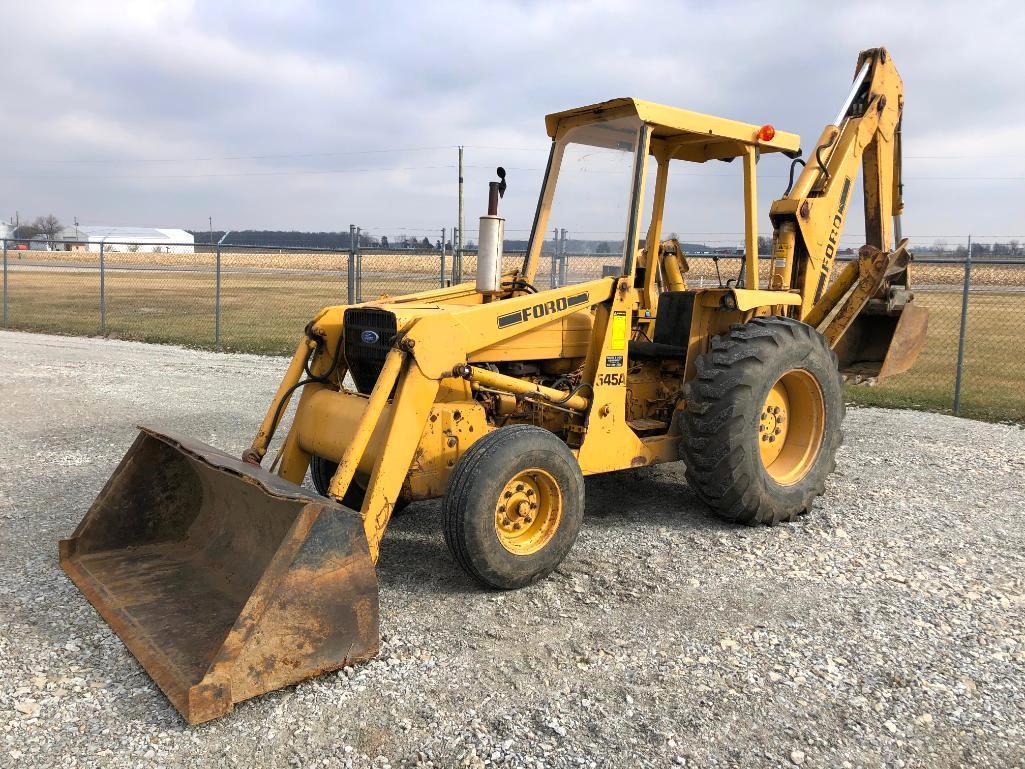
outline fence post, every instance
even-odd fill
[[[362,256],[360,244],[361,228],[357,226],[355,230],[356,237],[355,242],[356,266],[356,298],[357,302],[362,302]]]
[[[953,415],[959,415],[961,395],[963,370],[968,307],[971,276],[972,244],[971,236],[968,236],[968,248],[964,266],[963,291],[959,334],[953,409]]]
[[[446,233],[446,229],[442,227],[441,231],[440,254],[440,287],[445,288],[445,259],[446,243],[445,239]]]
[[[453,230],[454,235],[453,246],[452,281],[453,285],[461,284],[462,258],[462,248],[463,234],[461,228],[457,225]]]
[[[100,332],[102,336],[106,336],[106,317],[105,294],[105,245],[102,239],[100,243],[99,260],[99,295],[100,311]]]
[[[2,305],[3,327],[8,329],[8,251],[6,237],[3,241],[3,285],[2,289],[3,297]]]
[[[221,247],[219,241],[216,246],[215,277],[215,350],[221,351],[220,333],[221,317]]]
[[[563,286],[567,285],[567,263],[568,259],[566,242],[567,238],[567,230],[562,228],[560,242],[561,246],[560,273],[560,285]]]
[[[558,241],[558,235],[559,231],[557,227],[553,231],[554,235],[552,251],[550,274],[550,288],[555,289],[558,284],[558,260],[559,256]]]
[[[350,241],[347,269],[347,304],[351,305],[355,303],[355,233],[356,227],[350,223],[349,229]]]

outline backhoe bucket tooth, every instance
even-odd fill
[[[872,314],[864,313],[858,316],[836,346],[841,374],[862,377],[874,377],[877,381],[909,370],[916,360],[925,342],[928,323],[928,310],[908,301],[898,314]]]
[[[71,537],[60,542],[60,565],[114,630],[189,723],[198,723],[225,715],[238,702],[378,654],[378,583],[359,514],[197,441],[141,427],[140,434]]]

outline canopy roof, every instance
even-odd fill
[[[635,116],[652,127],[651,153],[656,155],[668,151],[670,158],[701,162],[711,159],[728,159],[744,155],[747,146],[755,146],[762,152],[782,152],[795,156],[801,148],[799,135],[776,130],[772,139],[764,142],[757,137],[761,126],[708,115],[631,98],[618,98],[609,101],[546,115],[546,128],[550,137],[557,138],[562,131],[572,127],[594,125],[595,131],[575,134],[572,140],[597,146],[617,147],[621,145],[622,137],[618,131],[609,132],[601,130],[598,124],[612,119]]]

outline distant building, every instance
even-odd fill
[[[41,233],[31,237],[29,241],[29,249],[34,250],[46,251],[49,250],[60,250],[55,243],[52,243],[46,234]]]
[[[85,250],[98,252],[102,243],[105,251],[163,252],[190,253],[194,252],[194,235],[182,229],[167,228],[90,226],[66,226],[60,234],[59,239],[63,241],[65,250]]]

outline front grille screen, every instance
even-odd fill
[[[392,346],[397,330],[396,316],[388,311],[372,308],[349,308],[344,312],[344,354],[347,365],[359,392],[368,395],[372,390],[383,367],[385,359]]]

